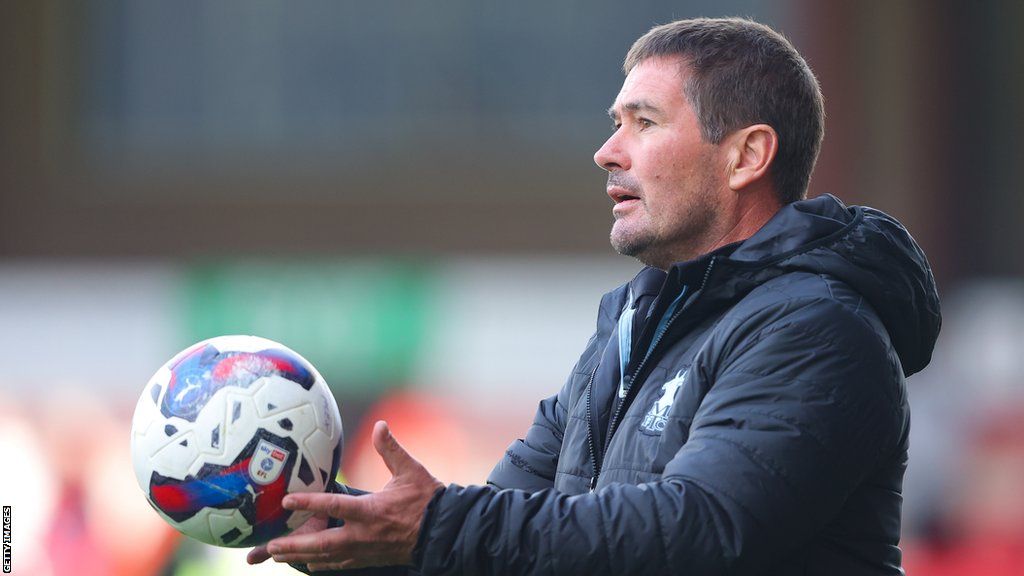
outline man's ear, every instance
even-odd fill
[[[729,166],[728,179],[729,187],[735,191],[739,191],[756,182],[763,182],[778,151],[778,136],[774,129],[766,124],[755,124],[739,130],[728,137],[729,145]]]

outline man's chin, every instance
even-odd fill
[[[613,248],[621,255],[636,258],[642,262],[644,262],[643,256],[649,247],[650,243],[637,238],[625,237],[619,236],[613,233],[610,237],[610,242]]]

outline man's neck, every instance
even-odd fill
[[[670,255],[661,262],[644,262],[665,271],[675,263],[692,260],[730,244],[745,240],[752,236],[766,224],[778,211],[781,207],[774,192],[768,193],[749,194],[737,197],[737,201],[724,212],[717,225],[709,230],[708,240],[701,246],[689,253]]]
[[[737,206],[735,215],[732,219],[733,223],[731,227],[708,247],[702,254],[711,252],[723,246],[747,239],[752,236],[764,226],[778,211],[781,207],[777,200],[772,199],[749,203],[745,206]]]

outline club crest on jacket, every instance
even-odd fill
[[[667,423],[667,416],[678,391],[685,383],[688,371],[684,369],[679,371],[675,377],[662,385],[663,394],[654,403],[645,416],[640,426],[642,430],[652,433],[661,433],[664,429]]]

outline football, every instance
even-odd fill
[[[131,437],[131,454],[136,478],[150,504],[169,524],[187,536],[217,546],[248,548],[289,532],[308,520],[310,513],[282,509],[281,499],[290,492],[324,492],[337,474],[342,450],[343,431],[338,406],[324,379],[309,362],[287,347],[267,339],[251,336],[222,336],[197,343],[175,356],[157,371],[144,388],[133,415]]]

